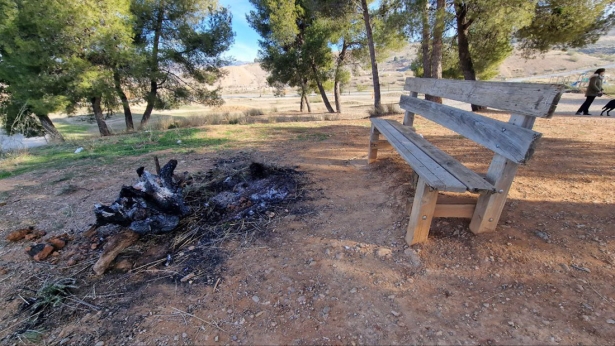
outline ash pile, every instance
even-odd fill
[[[123,271],[142,272],[160,266],[165,266],[165,272],[174,271],[173,281],[190,282],[201,281],[212,285],[220,274],[220,265],[227,255],[221,246],[224,242],[239,239],[242,246],[249,246],[254,239],[268,234],[267,230],[284,214],[293,213],[293,205],[304,196],[304,179],[301,173],[291,168],[281,168],[253,161],[248,157],[240,157],[218,160],[208,172],[173,174],[178,162],[172,159],[161,169],[159,174],[151,174],[142,167],[137,170],[138,180],[131,186],[123,186],[117,199],[109,206],[96,204],[95,213],[99,229],[95,237],[103,240],[104,246],[98,262],[92,267],[99,276],[109,269],[117,269],[120,262]],[[109,231],[109,225],[116,225],[116,231]],[[149,254],[147,259],[139,258],[139,254]],[[134,251],[122,251],[131,246]],[[153,252],[158,257],[150,257]]]
[[[247,164],[239,160],[222,160],[215,164],[213,169],[207,172],[203,178],[204,184],[189,191],[187,197],[188,202],[200,216],[205,218],[209,221],[224,222],[242,219],[253,219],[265,216],[270,217],[275,214],[273,208],[287,199],[291,202],[297,198],[298,184],[295,178],[297,172],[291,169],[276,168],[255,162]],[[203,201],[202,205],[196,205],[198,201]]]

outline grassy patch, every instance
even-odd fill
[[[323,133],[309,133],[305,134],[301,134],[297,136],[297,140],[304,141],[322,141],[327,139],[330,138],[330,135]]]
[[[230,140],[226,138],[209,138],[203,129],[176,129],[167,131],[149,131],[89,140],[75,141],[58,145],[33,148],[27,152],[15,154],[11,153],[3,154],[0,158],[2,169],[0,169],[0,179],[43,168],[47,169],[65,167],[71,165],[80,165],[110,163],[121,157],[140,155],[161,150],[170,150],[180,153],[199,148],[224,145]],[[76,154],[75,150],[80,146],[84,150]]]
[[[55,125],[58,130],[65,138],[70,139],[81,139],[93,136],[89,131],[93,126],[86,124],[74,124],[62,121],[56,121]]]

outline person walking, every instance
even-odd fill
[[[592,103],[596,97],[602,96],[602,90],[603,92],[602,83],[604,78],[605,70],[604,68],[598,68],[595,72],[590,78],[588,84],[585,94],[586,98],[585,102],[581,106],[576,113],[576,115],[589,115],[589,108]]]

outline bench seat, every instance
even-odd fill
[[[427,185],[439,191],[486,193],[496,193],[496,188],[482,177],[462,164],[457,160],[433,145],[410,128],[392,120],[372,118],[371,122],[412,168],[414,172],[424,179]]]

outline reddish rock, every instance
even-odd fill
[[[27,240],[33,240],[38,239],[46,235],[46,233],[47,232],[43,231],[35,230],[37,231],[32,231],[32,233],[27,234],[24,238]]]
[[[29,229],[22,229],[16,230],[10,233],[6,238],[6,240],[15,242],[24,239],[28,234],[32,232],[32,229],[28,228]]]
[[[75,258],[71,258],[67,261],[66,265],[67,263],[67,266],[72,266],[78,263],[78,262]]]
[[[37,261],[41,261],[45,259],[54,251],[54,247],[48,244],[45,244],[44,245],[43,249],[35,255],[33,257],[34,260]],[[43,245],[43,244],[39,244],[39,245]]]
[[[59,238],[52,238],[48,240],[48,243],[52,245],[56,250],[60,250],[65,247],[66,243],[65,241]]]
[[[5,268],[0,267],[0,275],[4,275],[8,273],[8,270]]]

